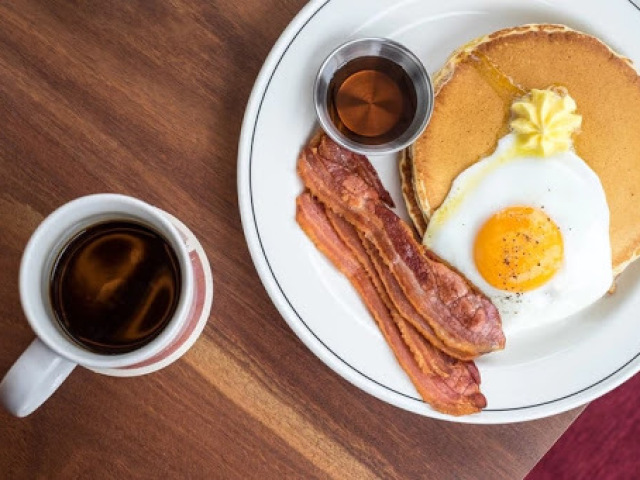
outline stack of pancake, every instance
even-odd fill
[[[443,202],[455,177],[468,167],[494,151],[499,138],[508,132],[511,102],[517,97],[534,88],[542,89],[552,86],[564,86],[576,101],[583,120],[581,133],[574,138],[576,152],[598,175],[603,185],[610,210],[610,234],[614,274],[620,274],[640,253],[640,77],[629,60],[617,54],[600,40],[562,25],[537,24],[505,29],[475,40],[455,51],[434,79],[436,95],[433,116],[423,135],[404,154],[400,163],[404,197],[411,217],[419,233],[423,234],[430,215]]]

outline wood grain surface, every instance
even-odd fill
[[[356,389],[324,366],[294,335],[271,303],[256,274],[244,240],[237,205],[236,180],[237,145],[244,108],[260,67],[276,38],[305,2],[301,0],[111,1],[26,0],[0,3],[0,328],[0,375],[4,373],[34,337],[21,312],[17,280],[21,253],[33,229],[54,208],[78,196],[104,191],[134,195],[176,215],[199,237],[211,261],[215,282],[214,308],[203,335],[186,357],[161,372],[134,379],[109,378],[78,368],[47,403],[27,419],[18,420],[0,411],[0,478],[409,478],[510,479],[523,477],[580,412],[576,411],[541,421],[505,426],[466,426],[422,418],[386,404]]]

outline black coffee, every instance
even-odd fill
[[[59,254],[52,270],[50,289],[51,304],[58,322],[71,338],[87,349],[101,354],[114,354],[132,351],[150,342],[160,333],[170,320],[178,303],[180,287],[180,273],[178,261],[174,251],[163,237],[148,227],[130,221],[110,221],[91,226],[82,231],[69,241]]]

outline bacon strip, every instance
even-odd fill
[[[454,351],[464,354],[467,358],[503,348],[505,340],[498,311],[491,302],[462,276],[440,261],[417,242],[408,226],[385,205],[377,188],[356,173],[357,168],[345,166],[343,160],[323,157],[317,148],[305,148],[298,162],[298,173],[307,187],[319,200],[354,226],[376,247],[406,296],[420,316],[426,320],[440,340]]]
[[[378,289],[384,291],[394,309],[399,313],[402,318],[408,322],[424,336],[434,346],[453,357],[463,360],[470,360],[474,358],[450,348],[439,339],[429,324],[421,317],[408,300],[388,268],[381,259],[378,252],[365,237],[360,235],[356,229],[342,218],[330,210],[325,211],[334,229],[367,271],[380,282]]]
[[[472,360],[475,356],[446,345],[435,333],[428,322],[422,317],[407,298],[389,268],[383,261],[375,247],[372,245],[367,250],[376,269],[389,295],[395,306],[404,319],[406,320],[421,334],[432,344],[440,350],[455,358],[462,360]]]
[[[424,367],[423,369],[432,367],[434,354],[441,353],[440,360],[448,363],[447,375],[441,375],[446,383],[452,390],[464,393],[466,395],[475,395],[479,394],[480,374],[474,362],[463,362],[455,359],[440,352],[430,344],[407,322],[403,322],[398,324],[400,330],[403,338],[416,358],[417,364]],[[482,399],[478,398],[478,404],[482,404],[480,408],[486,407],[486,399],[482,395]],[[438,372],[433,371],[436,375]]]
[[[456,391],[469,392],[473,394],[479,393],[480,375],[473,361],[462,361],[449,355],[440,349],[438,344],[433,343],[410,323],[405,321],[397,322],[403,338],[413,354],[418,364],[424,372],[440,375],[449,387]],[[376,267],[377,275],[381,277],[381,271],[384,266],[374,246],[365,239],[361,239],[372,262]],[[402,316],[395,304],[391,302],[390,310]]]
[[[371,313],[398,361],[409,377],[424,400],[438,411],[453,415],[462,415],[479,412],[486,404],[486,399],[479,391],[479,377],[473,364],[451,359],[450,375],[444,376],[435,371],[420,367],[403,336],[414,342],[414,349],[426,358],[438,351],[416,332],[412,337],[411,328],[396,312],[391,312],[365,269],[348,247],[344,243],[333,228],[322,205],[306,191],[297,198],[296,221],[314,243],[350,281]]]
[[[391,196],[384,187],[375,169],[365,156],[352,152],[339,146],[326,135],[322,135],[320,139],[317,147],[319,154],[326,158],[330,158],[365,181],[369,186],[375,190],[381,200],[387,205],[391,207],[395,206]]]

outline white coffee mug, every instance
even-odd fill
[[[173,355],[180,346],[175,343],[194,342],[194,324],[199,322],[203,309],[203,295],[195,295],[196,283],[200,283],[192,270],[193,251],[190,251],[184,238],[166,213],[138,199],[118,194],[97,194],[76,199],[62,206],[47,217],[38,227],[27,244],[21,261],[19,287],[22,306],[26,317],[37,337],[11,368],[0,384],[0,402],[13,414],[20,417],[28,415],[50,397],[77,365],[100,371],[139,371],[141,367],[148,368],[151,363],[164,366],[169,355]],[[164,237],[177,256],[181,279],[178,304],[172,317],[160,334],[150,342],[133,351],[120,354],[99,354],[88,350],[72,340],[61,328],[55,318],[49,296],[51,273],[55,259],[65,244],[87,226],[109,220],[131,220],[148,226]],[[195,334],[200,334],[203,324]],[[194,311],[200,315],[197,319]]]

